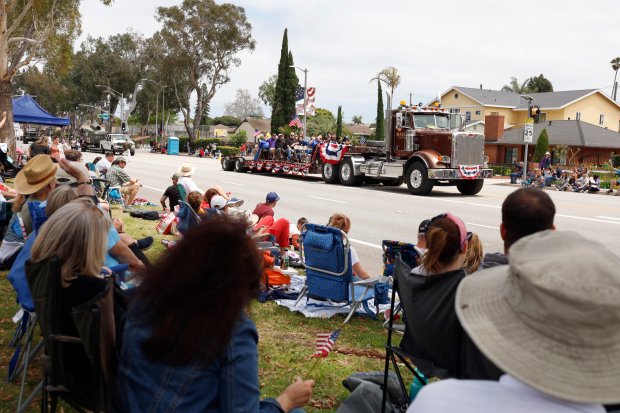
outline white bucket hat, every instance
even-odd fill
[[[620,259],[600,243],[585,239],[579,233],[548,230],[520,239],[510,249],[510,265],[493,268],[467,277],[461,283],[457,292],[456,303],[457,314],[464,328],[482,352],[502,370],[544,393],[571,402],[612,404],[620,402]],[[577,257],[569,252],[577,252],[581,255]]]
[[[178,171],[181,175],[183,177],[188,177],[192,175],[195,170],[195,167],[191,166],[190,164],[184,163],[179,167]]]

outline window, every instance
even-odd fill
[[[604,125],[604,114],[600,114],[599,117],[599,125]]]
[[[491,116],[498,116],[499,114],[499,112],[491,112]]]
[[[460,109],[458,108],[452,108],[448,111],[452,114],[456,114],[460,113]]]
[[[459,94],[457,93],[455,93],[454,96],[455,99],[458,99],[459,98]]]
[[[505,163],[513,164],[517,159],[518,153],[518,148],[506,148],[505,151]]]
[[[478,116],[482,115],[481,114],[481,112],[482,111],[479,110],[475,111],[475,114]]]
[[[575,119],[577,120],[581,120],[581,112],[576,112],[576,114]]]
[[[470,111],[466,111],[466,121],[471,121],[471,113]]]

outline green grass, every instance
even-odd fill
[[[335,411],[340,402],[350,393],[342,386],[342,380],[354,372],[383,370],[386,334],[381,321],[358,317],[354,318],[347,325],[343,325],[344,317],[340,315],[330,319],[310,319],[270,302],[263,304],[254,302],[249,311],[259,330],[259,381],[263,397],[276,397],[297,376],[314,379],[316,383],[314,394],[307,410],[311,412],[324,412]],[[19,391],[18,383],[6,383],[6,368],[13,352],[9,345],[15,327],[11,320],[18,308],[13,290],[6,277],[6,272],[2,272],[0,282],[0,375],[0,412],[14,411]],[[155,228],[158,222],[135,219],[115,209],[113,215],[122,217],[125,223],[125,230],[135,238],[153,236],[155,240],[153,247],[145,254],[153,261],[165,250],[160,239],[172,237],[156,234]],[[341,334],[335,348],[327,359],[320,360],[309,376],[308,374],[314,362],[312,358],[316,333],[332,331],[341,328]],[[27,391],[34,387],[41,372],[40,361],[36,360],[29,372]],[[38,412],[36,401],[28,411]],[[64,411],[73,411],[65,406]]]

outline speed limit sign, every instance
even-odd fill
[[[524,143],[532,143],[533,141],[533,124],[529,122],[525,124],[524,133]]]

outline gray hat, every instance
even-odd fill
[[[119,156],[115,158],[114,162],[116,163],[125,162],[125,163],[127,162],[125,157],[123,156]]]
[[[171,178],[171,179],[176,180],[180,179],[181,175],[180,173],[174,173]]]
[[[571,402],[611,404],[620,402],[620,258],[608,250],[603,244],[590,240],[575,232],[547,230],[520,239],[509,250],[509,265],[489,269],[466,277],[459,286],[456,298],[456,311],[461,324],[481,351],[502,370],[543,393]],[[578,251],[586,260],[569,255],[566,251]]]

